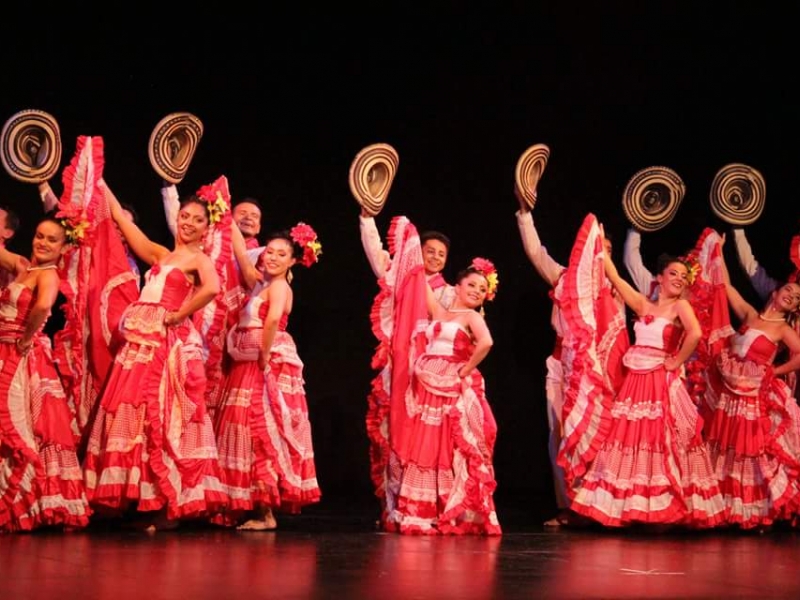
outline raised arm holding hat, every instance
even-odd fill
[[[519,209],[516,213],[517,224],[525,253],[540,276],[552,289],[551,296],[554,300],[551,315],[551,325],[555,334],[555,343],[552,353],[547,357],[545,386],[549,432],[548,449],[551,465],[557,511],[556,516],[546,521],[543,525],[548,528],[585,525],[586,521],[571,510],[564,467],[558,463],[558,457],[565,439],[564,413],[565,409],[564,392],[570,372],[570,365],[562,360],[562,344],[565,337],[572,339],[570,332],[571,322],[566,318],[556,294],[562,287],[562,279],[568,268],[551,257],[543,244],[535,227],[532,212],[538,198],[537,187],[550,155],[549,147],[543,144],[535,144],[527,149],[519,158],[515,172],[515,195],[519,203]],[[621,335],[625,328],[620,304],[617,300],[613,305],[605,305],[618,313],[618,331]],[[611,373],[617,372],[615,368],[610,368]],[[600,330],[599,335],[604,336],[604,332]],[[579,239],[584,235],[579,231]],[[612,332],[611,337],[618,336]],[[609,347],[617,346],[616,342]],[[597,359],[604,362],[604,358]]]
[[[760,298],[764,301],[782,282],[770,275],[765,268],[756,260],[751,246],[745,234],[744,227],[753,223],[759,218],[765,205],[766,190],[765,181],[762,174],[752,167],[741,163],[732,163],[722,167],[715,175],[710,192],[710,199],[712,210],[718,217],[732,226],[735,248],[740,262]],[[795,272],[791,276],[796,278],[800,272],[800,234],[792,239],[790,246],[790,257],[795,267]]]
[[[231,229],[226,209],[227,182],[223,177],[184,200],[179,213],[174,247],[170,249],[151,241],[140,229],[123,215],[120,203],[107,186],[103,187],[112,215],[131,248],[150,267],[138,299],[126,309],[119,327],[124,339],[101,397],[89,437],[84,465],[90,502],[121,513],[134,506],[147,520],[143,524],[154,528],[174,526],[178,519],[205,516],[228,503],[219,481],[219,464],[212,423],[206,407],[207,365],[212,359],[203,342],[205,308],[215,301],[221,286],[216,266],[210,255],[220,244],[210,228]]]
[[[650,232],[660,230],[672,221],[685,195],[685,186],[679,175],[672,169],[662,166],[651,166],[636,172],[628,181],[623,192],[623,209],[631,225],[627,232],[624,248],[624,264],[637,290],[646,295],[651,296],[656,293],[658,288],[656,278],[645,266],[641,254],[641,232]]]
[[[399,158],[394,148],[384,142],[365,147],[357,154],[351,165],[349,173],[349,183],[352,194],[360,206],[359,226],[362,244],[368,261],[377,279],[383,278],[390,266],[392,256],[384,249],[374,218],[383,209],[399,164]],[[442,272],[445,267],[450,247],[450,238],[443,233],[432,229],[420,233],[426,278],[438,301],[445,307],[452,303],[454,296],[454,288],[444,279]]]

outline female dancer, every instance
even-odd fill
[[[273,509],[297,514],[302,506],[318,502],[321,496],[317,482],[311,431],[304,388],[303,367],[293,339],[286,329],[293,305],[293,291],[289,284],[292,267],[299,262],[308,268],[317,262],[322,250],[314,230],[306,224],[300,223],[290,230],[271,234],[258,263],[263,283],[254,285],[253,266],[246,254],[243,235],[233,226],[234,249],[247,285],[254,288],[236,326],[229,332],[227,348],[233,362],[215,425],[221,468],[221,482],[231,500],[225,514],[216,516],[214,520],[224,524],[237,524],[240,530],[273,530],[277,525]]]
[[[800,442],[797,404],[788,386],[781,377],[800,368],[800,338],[792,326],[798,315],[800,304],[800,284],[791,281],[773,291],[762,310],[758,310],[749,304],[731,284],[728,271],[723,262],[720,272],[730,307],[742,324],[736,335],[730,336],[708,373],[709,384],[705,395],[711,415],[706,421],[706,439],[729,513],[728,522],[744,529],[765,528],[796,510],[800,495],[796,477],[800,474]],[[781,365],[774,365],[775,357],[782,346],[787,347],[792,357]]]
[[[216,199],[191,196],[181,204],[174,249],[170,250],[149,240],[135,224],[124,216],[121,205],[102,181],[113,217],[130,247],[142,261],[152,266],[148,272],[138,300],[127,308],[120,322],[120,329],[125,341],[117,354],[99,403],[98,412],[91,429],[84,465],[88,496],[94,506],[119,511],[135,504],[137,511],[157,512],[157,520],[147,528],[176,526],[175,519],[205,515],[227,502],[218,478],[219,469],[212,424],[206,411],[204,395],[206,381],[201,339],[190,318],[214,298],[219,288],[218,277],[210,258],[202,251]]]
[[[620,387],[614,394],[606,419],[596,440],[598,449],[582,477],[573,488],[572,509],[607,526],[625,526],[635,523],[658,524],[680,524],[692,527],[711,527],[724,520],[724,505],[699,433],[701,427],[699,417],[681,377],[681,368],[700,340],[701,328],[689,302],[682,297],[689,280],[689,267],[676,257],[662,256],[657,280],[659,287],[657,299],[651,300],[622,279],[607,253],[603,253],[606,276],[638,318],[634,326],[635,342],[622,359],[628,370]],[[576,480],[575,472],[567,474]],[[581,391],[569,390],[570,395]]]
[[[476,257],[471,265],[457,274],[452,305],[446,309],[438,303],[429,285],[422,288],[431,320],[419,322],[409,353],[413,367],[405,394],[405,407],[393,413],[390,423],[390,435],[394,464],[398,486],[394,509],[388,514],[385,525],[388,530],[409,534],[475,534],[500,535],[501,529],[495,510],[493,495],[496,485],[492,460],[497,427],[486,397],[483,377],[477,368],[490,351],[493,341],[485,320],[478,310],[496,294],[498,280],[496,270],[490,261]]]
[[[30,530],[42,526],[54,525],[75,528],[87,525],[90,512],[75,446],[77,426],[54,365],[49,340],[42,330],[58,294],[59,284],[57,264],[66,245],[66,229],[60,220],[48,216],[38,224],[34,236],[30,261],[0,246],[0,267],[14,275],[13,281],[0,293],[0,453],[0,532]]]

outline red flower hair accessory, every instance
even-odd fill
[[[317,262],[322,252],[322,247],[319,241],[316,233],[312,227],[305,223],[300,222],[290,230],[290,235],[293,241],[303,248],[303,256],[300,261],[304,266],[309,267]]]
[[[209,215],[209,220],[212,225],[221,221],[224,214],[230,210],[230,195],[226,176],[222,176],[211,184],[200,187],[195,195],[207,203]]]
[[[82,206],[76,203],[63,203],[59,200],[58,204],[59,210],[55,216],[60,222],[65,229],[66,237],[68,242],[76,244],[81,244],[85,242],[91,232],[91,226],[89,222],[88,217]]]
[[[488,287],[487,291],[486,300],[491,301],[495,298],[499,282],[499,278],[497,270],[493,263],[487,259],[478,257],[475,257],[470,266],[478,272],[482,274],[487,280]]]

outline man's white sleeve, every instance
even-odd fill
[[[40,183],[38,187],[41,200],[43,204],[44,210],[46,213],[51,211],[57,207],[58,199],[47,181]]]
[[[259,257],[263,252],[265,250],[265,246],[258,247],[246,250],[246,255],[251,264],[256,265]]]
[[[179,195],[175,185],[168,185],[162,187],[161,191],[164,207],[166,221],[169,229],[173,236],[176,236],[177,219],[180,206],[179,201]]]
[[[382,243],[373,217],[359,216],[362,245],[369,263],[377,279],[379,279],[384,276],[388,267],[390,258],[388,252],[383,249]]]
[[[623,262],[637,290],[646,296],[650,295],[652,284],[655,279],[653,275],[644,265],[641,254],[641,234],[637,229],[630,228],[628,230],[624,246],[624,251]]]
[[[516,215],[522,243],[527,256],[542,278],[552,286],[556,284],[560,275],[565,268],[555,261],[548,253],[545,247],[541,243],[540,239],[534,225],[530,211],[521,212],[517,211]]]
[[[778,282],[769,276],[766,271],[756,260],[754,256],[750,245],[742,228],[733,228],[734,241],[739,261],[741,265],[747,274],[754,288],[762,300],[766,300],[774,289],[778,286]]]

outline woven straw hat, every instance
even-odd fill
[[[24,182],[38,183],[51,179],[60,166],[62,147],[58,123],[53,116],[43,111],[34,109],[26,109],[15,114],[7,120],[0,135],[1,143],[0,156],[5,170],[14,178]]]
[[[160,177],[172,184],[176,184],[183,180],[203,134],[203,126],[199,118],[188,112],[176,112],[166,116],[156,125],[149,140],[148,153],[151,164]]]
[[[675,171],[667,167],[661,166],[652,166],[641,170],[633,175],[626,185],[623,194],[623,209],[627,218],[636,229],[645,232],[657,231],[667,225],[674,217],[685,194],[686,189],[683,181]]]
[[[384,143],[378,143],[363,148],[356,156],[351,165],[349,172],[349,183],[352,194],[367,214],[374,217],[381,211],[386,201],[399,164],[399,156],[393,147]]]
[[[721,168],[715,176],[711,186],[710,195],[710,202],[712,210],[718,217],[730,224],[741,226],[752,224],[759,218],[764,209],[766,193],[765,181],[761,173],[755,169],[747,165],[739,163],[731,163]]]
[[[549,147],[544,144],[534,144],[524,151],[518,160],[515,171],[515,194],[519,200],[527,206],[529,210],[533,209],[535,205],[537,197],[536,192],[537,186],[549,159],[550,151]]]

